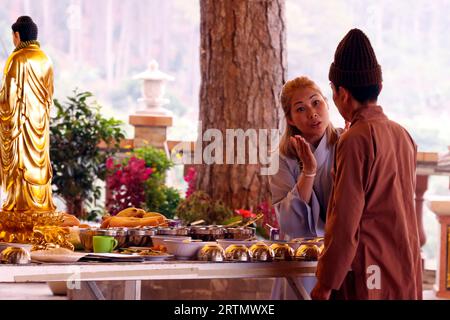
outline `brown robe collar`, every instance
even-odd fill
[[[354,112],[352,117],[351,124],[352,125],[358,121],[359,120],[387,120],[387,116],[385,115],[381,106],[377,105],[378,106],[365,106],[358,109]]]

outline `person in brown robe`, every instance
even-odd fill
[[[333,99],[341,115],[351,123],[349,130],[342,135],[336,147],[333,188],[328,207],[325,230],[325,244],[318,263],[317,276],[318,282],[310,295],[314,299],[422,299],[422,275],[418,227],[414,203],[415,177],[417,147],[410,135],[403,127],[387,118],[377,100],[382,87],[382,74],[373,49],[368,38],[361,30],[352,29],[338,45],[329,73],[333,94]]]

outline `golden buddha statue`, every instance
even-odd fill
[[[52,199],[51,181],[52,177],[52,171],[49,153],[50,142],[49,135],[50,108],[52,104],[53,88],[53,70],[51,61],[41,49],[37,37],[38,28],[29,16],[21,16],[12,26],[15,49],[6,62],[0,94],[0,169],[2,190],[6,193],[6,199],[2,206],[0,214],[1,234],[2,241],[11,242],[33,242],[35,237],[35,227],[41,227],[47,230],[49,226],[59,226],[62,216],[56,209]],[[60,240],[61,235],[54,235]]]

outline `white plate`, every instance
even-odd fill
[[[133,256],[137,256],[142,257],[147,261],[162,261],[170,259],[171,259],[175,256],[173,254],[163,253],[164,254],[156,255],[146,255],[132,254]],[[126,249],[137,250],[153,250],[153,247],[130,247],[128,248],[124,248],[126,251]]]
[[[144,247],[132,246],[127,248],[123,248],[124,250],[128,249],[135,250],[153,250],[153,247]]]
[[[129,259],[135,258],[138,256],[136,255],[127,254],[113,253],[90,253],[89,256],[94,256],[110,258],[114,258]]]
[[[41,250],[38,251],[32,251],[31,254],[31,259],[35,261],[44,262],[63,262],[68,263],[77,261],[89,253],[74,252],[70,254],[49,254],[48,252]]]
[[[102,258],[108,258],[112,260],[119,261],[145,261],[143,260],[150,261],[162,261],[171,258],[175,257],[174,256],[170,254],[160,255],[154,256],[156,255],[145,255],[131,254],[109,253],[91,253],[87,256],[93,258],[97,257]]]
[[[164,255],[143,255],[142,258],[143,256],[146,261],[163,261],[171,259],[175,258],[174,257],[174,255],[170,254],[166,254]]]

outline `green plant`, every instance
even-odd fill
[[[179,193],[176,189],[168,187],[165,184],[166,172],[173,166],[173,162],[167,157],[165,151],[150,146],[146,146],[134,150],[135,156],[145,161],[147,167],[152,168],[152,173],[145,183],[145,205],[147,210],[162,213],[168,218],[173,218],[177,207],[180,201],[180,197]]]
[[[170,219],[174,218],[176,209],[180,203],[181,197],[179,192],[177,189],[163,185],[161,187],[161,191],[163,195],[162,200],[155,211],[161,213]],[[147,204],[148,209],[153,212],[153,209]]]
[[[204,220],[206,224],[221,224],[225,221],[233,216],[233,211],[220,201],[213,200],[208,194],[202,191],[196,191],[187,198],[181,201],[176,211],[176,215],[187,224],[200,220]]]
[[[156,180],[161,183],[165,183],[164,182],[166,175],[166,171],[173,166],[173,162],[168,158],[163,150],[158,149],[151,146],[144,146],[146,147],[139,148],[134,150],[134,154],[139,158],[144,160],[147,166],[152,168],[152,179]]]
[[[94,96],[89,92],[79,92],[75,90],[73,96],[67,97],[67,102],[61,103],[55,98],[54,103],[57,113],[51,120],[50,129],[50,155],[52,163],[54,192],[59,195],[66,201],[67,211],[79,217],[93,219],[100,211],[94,209],[87,213],[86,204],[91,208],[95,208],[96,202],[101,196],[101,187],[94,184],[97,179],[105,180],[106,172],[106,159],[116,153],[119,149],[119,144],[124,135],[121,121],[110,118],[105,118],[100,115],[101,106],[90,99]],[[102,140],[107,144],[106,150],[101,150],[99,145]]]

